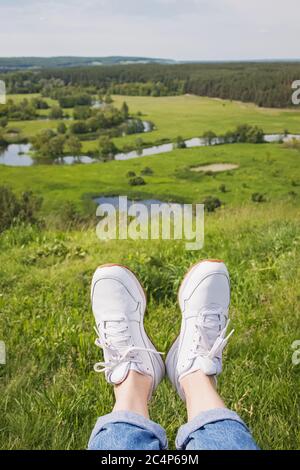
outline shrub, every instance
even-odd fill
[[[0,118],[0,127],[5,128],[7,126],[8,122],[8,121],[7,117],[4,117]]]
[[[261,203],[266,201],[266,198],[264,194],[256,192],[252,194],[251,199],[252,201],[257,203]]]
[[[228,191],[225,184],[221,184],[219,188],[220,192],[224,193],[228,192]]]
[[[0,130],[0,147],[6,147],[8,143],[2,132]]]
[[[203,202],[203,203],[205,206],[205,210],[208,212],[214,212],[217,208],[221,207],[222,203],[218,198],[212,196],[208,196]]]
[[[212,145],[212,144],[214,140],[217,136],[216,135],[213,131],[208,131],[203,134],[203,138],[205,141],[207,146],[208,145]]]
[[[63,118],[63,111],[61,107],[55,105],[55,106],[52,107],[50,111],[49,116],[52,119],[59,119]]]
[[[130,178],[129,183],[129,185],[134,186],[141,186],[146,184],[145,180],[141,177],[137,176],[136,177]]]
[[[110,160],[114,159],[114,155],[118,152],[118,150],[116,146],[112,140],[107,136],[101,136],[99,140],[99,148],[98,146],[99,152],[99,157],[103,159],[104,160]]]
[[[0,186],[0,232],[4,231],[15,223],[22,222],[33,224],[37,222],[36,214],[42,206],[42,198],[36,197],[32,192],[28,191],[23,193],[19,199],[8,186]]]
[[[182,137],[180,136],[178,136],[174,145],[176,149],[182,149],[186,148],[186,143]]]
[[[65,134],[67,129],[65,124],[64,122],[60,122],[57,127],[57,132],[60,134]]]
[[[146,167],[141,170],[141,174],[146,176],[153,175],[154,172],[153,171],[150,167]]]
[[[136,176],[136,173],[133,171],[128,171],[126,175],[127,178],[132,178]]]

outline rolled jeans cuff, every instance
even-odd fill
[[[184,449],[191,434],[196,431],[208,424],[220,421],[227,420],[231,420],[239,422],[241,424],[249,431],[248,427],[246,425],[237,413],[225,408],[219,408],[206,411],[201,413],[192,420],[179,428],[178,433],[176,439],[176,448],[180,450]]]
[[[158,424],[148,419],[141,415],[132,412],[124,411],[116,411],[98,418],[89,440],[88,449],[94,438],[104,429],[107,424],[120,423],[126,423],[137,427],[147,431],[153,434],[159,441],[162,449],[167,449],[168,444],[165,430]]]

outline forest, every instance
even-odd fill
[[[255,103],[261,107],[273,107],[282,108],[292,106],[291,96],[292,92],[292,81],[300,79],[300,62],[275,62],[237,63],[199,63],[177,64],[143,64],[117,65],[101,67],[84,67],[50,68],[32,71],[3,72],[0,76],[5,81],[9,93],[41,93],[50,82],[68,86],[89,87],[94,87],[99,93],[147,96],[167,96],[189,94]]]

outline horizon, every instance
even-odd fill
[[[171,57],[149,56],[143,55],[136,55],[138,56],[116,54],[108,55],[82,55],[78,54],[50,55],[30,55],[0,55],[0,59],[50,59],[65,58],[100,59],[118,58],[123,59],[132,59],[136,60],[138,59],[162,61],[172,61],[175,63],[186,62],[184,63],[191,62],[203,63],[212,62],[258,62],[287,62],[300,61],[300,57],[279,57],[267,58],[269,57],[259,58],[255,57],[251,58],[241,58],[233,59],[235,58],[221,59],[196,59],[198,58],[190,59],[185,59],[183,58],[175,59]]]

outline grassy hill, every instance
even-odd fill
[[[139,158],[127,161],[116,161],[86,165],[63,166],[59,165],[40,165],[29,167],[1,167],[0,184],[8,184],[18,192],[31,188],[35,192],[44,198],[44,213],[58,210],[65,201],[71,201],[80,211],[84,210],[93,197],[104,195],[126,195],[133,198],[146,199],[154,197],[165,201],[195,203],[200,203],[208,196],[216,196],[226,205],[240,206],[251,201],[252,194],[256,192],[263,193],[272,205],[282,201],[291,201],[295,204],[299,204],[299,191],[300,179],[299,166],[300,152],[294,149],[288,149],[276,144],[235,144],[212,147],[176,150],[168,154]],[[238,169],[213,174],[190,171],[194,167],[215,163],[230,163],[238,165]],[[153,175],[143,177],[147,185],[136,187],[130,186],[127,176],[128,171],[132,171],[139,175],[146,166],[153,170]],[[225,185],[225,191],[221,192],[220,185]]]
[[[224,372],[219,381],[219,388],[228,405],[241,414],[251,428],[260,446],[273,449],[294,449],[299,447],[299,405],[297,395],[300,384],[299,366],[293,366],[291,345],[299,336],[300,257],[299,242],[299,210],[286,204],[231,209],[208,216],[206,220],[206,238],[204,250],[199,253],[185,251],[182,242],[99,242],[93,230],[64,232],[15,227],[5,232],[0,239],[0,278],[1,338],[5,339],[7,350],[7,365],[1,368],[1,430],[0,447],[14,449],[70,449],[85,448],[96,417],[109,411],[113,403],[112,391],[103,378],[93,372],[93,363],[99,360],[99,351],[94,345],[93,321],[89,301],[89,288],[92,274],[97,265],[110,261],[124,263],[136,271],[146,289],[149,299],[145,325],[160,351],[167,351],[178,333],[180,326],[180,314],[176,299],[176,291],[186,269],[200,258],[216,257],[227,261],[232,281],[232,324],[236,331],[226,351]],[[175,431],[185,420],[184,407],[168,382],[164,380],[151,403],[151,417],[166,427],[171,446],[174,446]]]
[[[179,134],[185,139],[200,136],[207,131],[214,131],[218,136],[232,130],[239,124],[255,125],[261,127],[265,133],[283,133],[287,131],[291,133],[300,134],[300,112],[298,108],[288,109],[260,108],[253,104],[194,96],[195,95],[182,95],[184,96],[163,97],[113,96],[115,106],[120,107],[125,100],[127,102],[131,114],[143,113],[140,117],[144,120],[152,121],[156,127],[152,132],[141,134],[136,134],[114,139],[117,146],[122,149],[125,145],[135,145],[136,139],[140,137],[149,145],[161,139],[175,140]],[[19,129],[24,137],[29,139],[42,129],[56,128],[59,121],[39,119],[30,121],[11,121],[9,125],[13,128]],[[40,96],[37,94],[8,95],[16,104],[25,98],[29,99]],[[83,151],[94,150],[97,146],[97,141],[83,142]],[[57,101],[47,98],[49,105],[57,104]],[[50,111],[44,109],[41,113],[43,119]],[[64,112],[68,114],[72,113],[72,109],[65,109]],[[66,126],[71,124],[73,120],[65,121]]]
[[[146,327],[160,351],[167,351],[178,333],[180,326],[180,314],[176,299],[177,289],[185,272],[190,265],[203,258],[223,258],[228,266],[232,281],[231,323],[236,330],[226,350],[223,374],[218,383],[227,405],[240,413],[252,430],[260,446],[267,449],[299,449],[300,418],[298,392],[300,385],[299,365],[292,364],[292,343],[300,338],[300,270],[300,226],[299,195],[300,179],[299,150],[278,144],[232,144],[212,147],[176,150],[171,153],[125,161],[115,161],[85,165],[37,165],[30,167],[0,167],[0,186],[9,185],[17,195],[29,190],[43,198],[40,225],[15,225],[0,234],[0,339],[6,342],[7,364],[0,367],[0,428],[0,449],[84,449],[97,416],[110,411],[113,402],[112,389],[93,370],[93,364],[100,360],[100,352],[94,345],[93,319],[90,307],[89,291],[92,274],[98,265],[108,262],[124,263],[137,273],[147,292],[149,300]],[[71,222],[65,205],[70,202],[74,211],[70,216],[96,214],[92,198],[101,195],[126,195],[130,198],[152,198],[168,201],[198,203],[211,196],[221,199],[222,207],[205,218],[205,246],[199,253],[186,251],[184,241],[101,241],[96,237],[95,220],[87,225]],[[267,132],[281,132],[287,127],[292,132],[299,132],[299,112],[259,109],[254,106],[185,96],[170,98],[125,97],[133,113],[142,111],[145,118],[155,121],[158,130],[141,136],[150,142],[160,137],[172,139],[180,134],[185,138],[200,135],[208,129],[223,133],[241,123],[259,124]],[[177,429],[186,419],[184,407],[168,382],[164,380],[151,403],[151,417],[166,427],[172,447]],[[220,172],[194,172],[192,168],[216,163],[229,163],[238,166],[235,170]],[[140,177],[146,166],[154,173],[143,177],[147,184],[138,187],[130,186],[127,174],[130,170]],[[22,123],[24,134],[37,133],[33,125],[50,127],[55,121],[31,121]],[[120,147],[131,142],[136,136],[115,139]],[[253,193],[259,193],[266,202],[253,202]],[[119,106],[124,97],[114,97]]]

